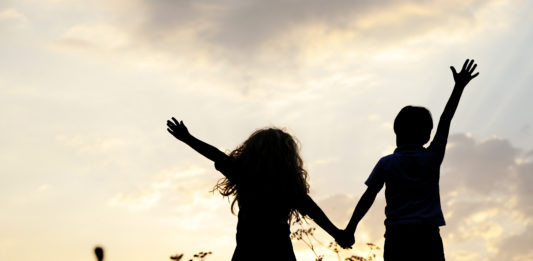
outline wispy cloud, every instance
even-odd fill
[[[187,207],[196,202],[202,198],[209,198],[214,195],[208,191],[215,185],[216,181],[215,171],[208,171],[203,168],[192,166],[186,169],[178,168],[160,171],[153,176],[153,181],[148,186],[140,188],[134,191],[122,192],[109,199],[108,204],[112,206],[124,207],[131,210],[137,211],[150,209],[163,201],[163,207],[168,208]]]
[[[97,24],[86,24],[74,25],[65,31],[58,42],[61,45],[72,48],[80,48],[85,50],[89,49],[102,50],[108,51],[126,47],[130,42],[129,37],[126,32],[110,24],[99,23]]]
[[[27,17],[14,8],[8,8],[4,9],[0,9],[0,22],[7,22],[24,23],[28,21]]]

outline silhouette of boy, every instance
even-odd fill
[[[387,205],[385,209],[386,218],[385,222],[386,230],[385,236],[384,257],[385,261],[400,260],[445,260],[442,242],[438,227],[446,225],[440,205],[439,185],[440,166],[443,161],[451,120],[455,112],[464,89],[470,80],[476,77],[480,73],[472,74],[477,66],[473,61],[466,60],[461,71],[457,73],[454,67],[450,67],[456,84],[441,116],[434,139],[426,149],[422,146],[429,141],[433,124],[430,112],[425,107],[405,106],[398,114],[394,122],[394,128],[397,147],[393,153],[380,159],[373,170],[366,182],[367,189],[360,199],[344,232],[337,242],[344,247],[350,246],[355,242],[354,235],[358,223],[372,205],[378,192],[386,184],[385,195]]]

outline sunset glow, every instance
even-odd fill
[[[105,248],[108,261],[170,260],[169,256],[181,252],[188,256],[201,251],[213,251],[207,261],[230,260],[234,249],[237,217],[231,214],[229,201],[210,191],[221,176],[211,163],[166,133],[165,121],[173,116],[184,121],[193,134],[227,152],[245,140],[254,130],[267,126],[284,127],[300,141],[303,159],[310,178],[311,196],[337,226],[344,228],[365,187],[364,182],[380,157],[395,150],[395,138],[391,123],[404,104],[427,106],[436,124],[454,83],[449,66],[461,66],[466,58],[476,59],[480,75],[466,88],[453,122],[440,180],[442,206],[447,225],[441,228],[447,260],[533,260],[533,116],[533,73],[533,2],[520,0],[454,1],[330,1],[306,0],[284,1],[234,0],[221,1],[77,0],[9,0],[0,2],[0,115],[3,122],[0,131],[0,260],[95,261],[92,249],[98,244]],[[385,197],[382,191],[358,228],[354,253],[366,254],[367,241],[383,247]],[[318,228],[319,250],[328,261],[338,257],[326,247],[333,239]],[[293,242],[298,260],[314,260],[315,256],[302,242]]]

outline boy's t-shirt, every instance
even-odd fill
[[[442,139],[436,138],[427,149],[419,145],[406,145],[398,147],[393,153],[380,159],[365,183],[367,186],[381,189],[382,185],[386,185],[385,194],[387,204],[385,210],[386,217],[385,224],[388,229],[400,224],[415,224],[443,226],[445,222],[440,203],[439,186],[440,168],[444,155],[446,139]]]

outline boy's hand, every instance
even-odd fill
[[[471,60],[467,59],[464,64],[461,71],[458,74],[453,66],[450,67],[452,71],[455,83],[459,86],[464,87],[468,84],[470,80],[471,80],[479,75],[479,72],[472,75],[472,74],[477,66],[477,64],[474,64],[474,60]]]
[[[183,141],[187,139],[190,135],[185,125],[184,125],[182,121],[178,121],[173,117],[172,116],[172,121],[168,120],[167,123],[167,127],[168,125],[167,131],[179,140]]]
[[[351,248],[351,247],[355,242],[355,240],[354,233],[349,232],[345,230],[340,230],[339,234],[335,237],[335,239],[339,246],[346,249],[347,248]]]

